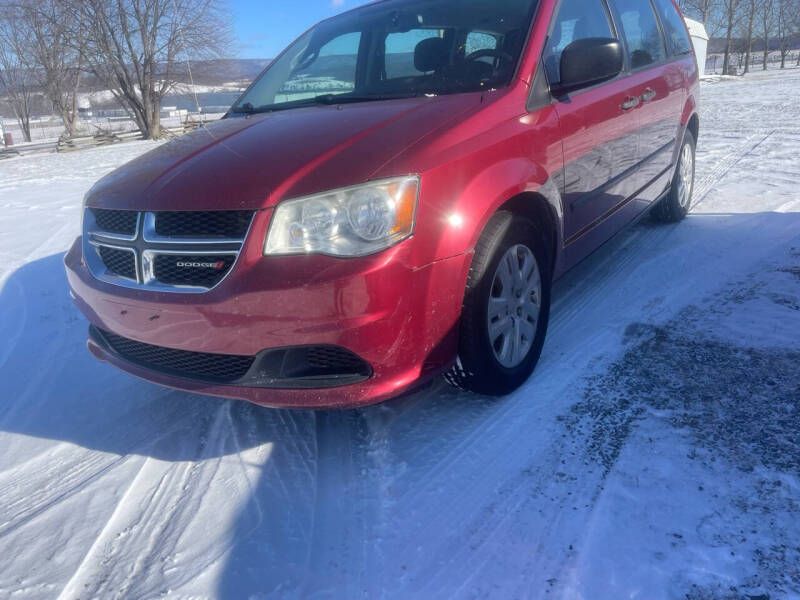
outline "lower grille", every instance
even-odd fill
[[[97,249],[101,259],[107,270],[117,276],[136,281],[137,277],[135,259],[135,255],[133,251],[114,248],[106,246],[99,246]]]
[[[236,255],[206,255],[208,256],[160,254],[153,259],[153,275],[157,281],[163,284],[177,286],[189,286],[211,288],[218,284],[228,273],[236,260]]]
[[[122,357],[131,362],[148,368],[181,377],[219,383],[231,383],[241,379],[248,373],[256,357],[250,356],[224,355],[186,351],[160,347],[131,340],[106,331],[101,331],[102,336],[113,350]]]
[[[365,363],[356,355],[343,348],[331,346],[308,347],[305,359],[310,367],[332,372],[357,373],[361,373],[365,368]]]
[[[219,384],[268,389],[317,389],[332,388],[360,383],[372,377],[373,371],[369,364],[349,350],[335,346],[305,346],[269,349],[252,356],[214,354],[171,349],[139,342],[90,326],[90,338],[128,362],[155,371],[181,378]]]

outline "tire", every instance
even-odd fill
[[[499,396],[511,393],[523,384],[533,372],[541,354],[548,326],[552,277],[550,253],[546,238],[532,221],[501,211],[492,217],[478,241],[467,281],[461,319],[458,363],[448,378],[449,382],[463,389],[486,395]],[[532,257],[537,274],[529,269]],[[532,312],[538,310],[534,325]],[[518,267],[514,276],[514,263]],[[502,285],[507,280],[511,285]]]
[[[683,220],[687,215],[691,207],[692,197],[695,181],[695,166],[696,142],[691,131],[687,130],[684,139],[669,192],[653,209],[651,213],[656,220],[667,223],[674,223]],[[685,161],[690,159],[690,165],[686,166]],[[687,183],[686,179],[689,175],[691,180]]]

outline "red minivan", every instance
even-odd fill
[[[531,375],[542,351],[548,323],[551,283],[628,224],[648,212],[664,222],[682,220],[691,205],[697,132],[698,70],[687,29],[673,0],[383,0],[346,12],[314,26],[276,58],[220,121],[159,147],[101,179],[86,195],[82,234],[65,258],[72,297],[91,323],[88,346],[98,358],[145,379],[176,388],[276,407],[353,407],[387,400],[445,372],[460,387],[497,396],[513,391]]]

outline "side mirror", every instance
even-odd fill
[[[619,40],[607,38],[584,38],[571,43],[562,51],[560,66],[560,75],[561,81],[551,87],[554,94],[559,95],[592,85],[613,78],[622,71],[624,62],[622,45]]]

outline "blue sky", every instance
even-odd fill
[[[234,18],[234,26],[238,41],[239,56],[246,58],[272,58],[309,27],[320,20],[366,2],[366,0],[229,0]]]

